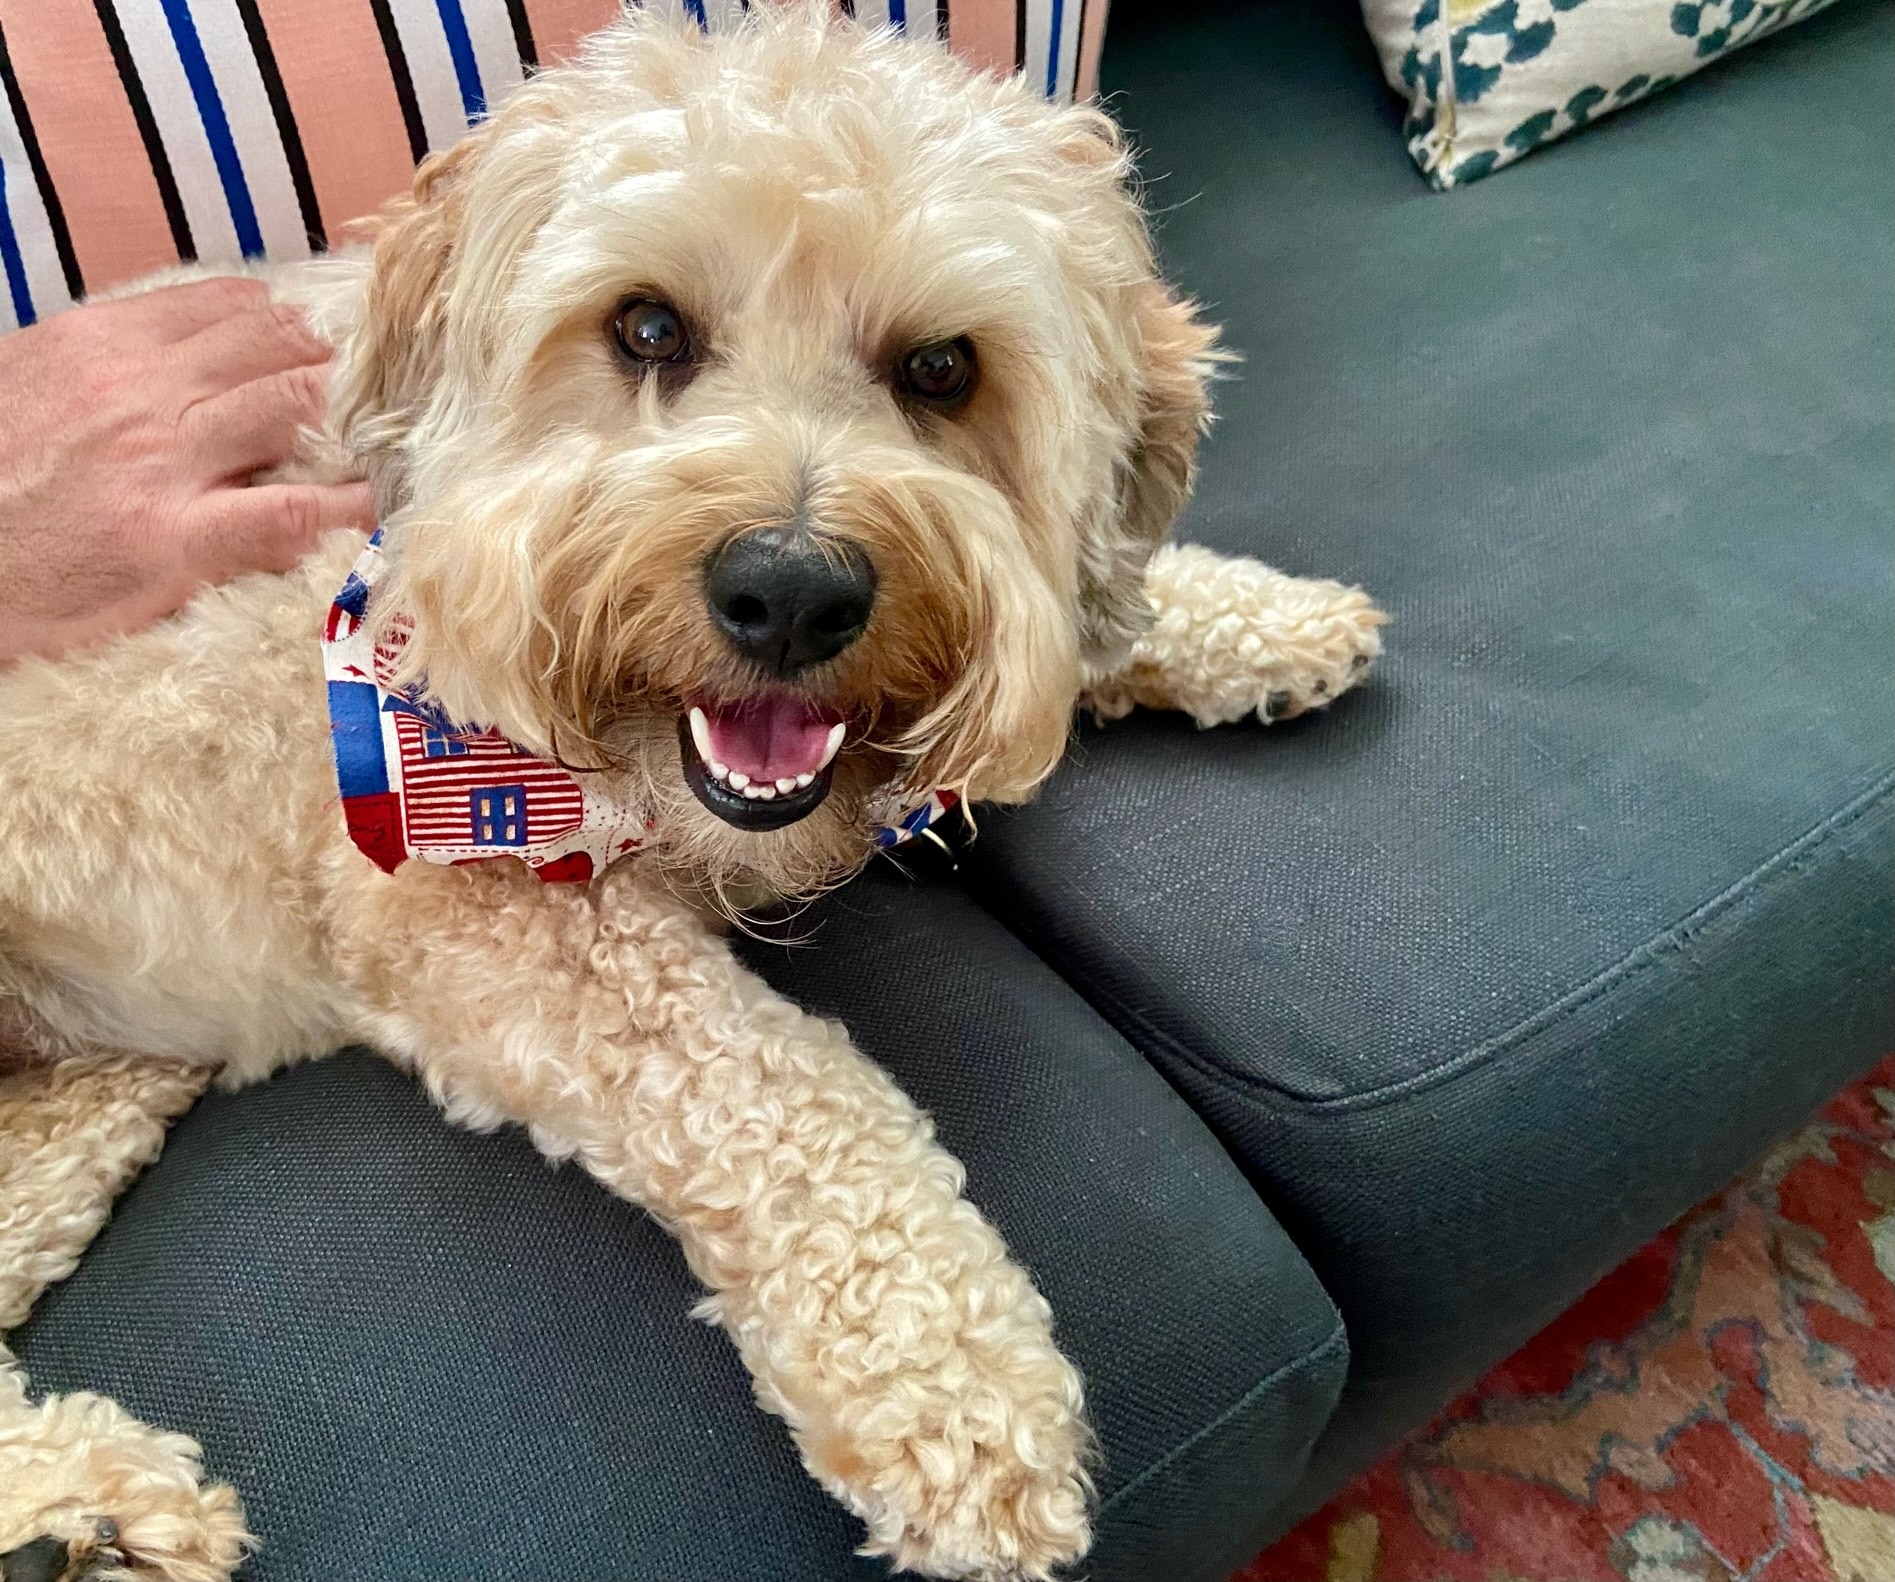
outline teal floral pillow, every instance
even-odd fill
[[[1830,0],[1473,0],[1363,0],[1364,14],[1390,84],[1410,102],[1405,128],[1410,154],[1435,187],[1446,191],[1509,164],[1541,145],[1665,87],[1743,44],[1821,10]]]

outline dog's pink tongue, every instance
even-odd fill
[[[835,719],[827,718],[796,698],[766,695],[748,699],[738,705],[705,709],[714,760],[759,782],[771,782],[817,772]]]

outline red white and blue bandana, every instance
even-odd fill
[[[582,882],[644,845],[657,830],[651,811],[626,806],[602,792],[594,776],[579,774],[519,746],[492,729],[453,723],[415,689],[390,685],[408,629],[401,616],[389,621],[379,643],[366,616],[385,569],[381,532],[372,537],[327,612],[322,642],[335,763],[341,802],[352,840],[376,864],[389,873],[411,858],[449,866],[507,856],[522,860],[544,881]],[[953,791],[936,791],[920,806],[904,809],[893,802],[879,815],[873,843],[884,850],[922,833],[958,804]]]

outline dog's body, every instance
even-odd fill
[[[569,755],[655,819],[646,848],[586,884],[543,884],[519,863],[374,865],[340,817],[317,632],[360,544],[336,538],[295,572],[205,592],[176,620],[83,657],[0,672],[0,1043],[36,1059],[123,1056],[213,1063],[233,1082],[345,1043],[370,1043],[416,1071],[456,1120],[517,1124],[673,1229],[770,1410],[787,1420],[812,1474],[867,1522],[869,1549],[933,1576],[1043,1577],[1087,1548],[1087,1440],[1078,1375],[1053,1344],[1048,1308],[973,1207],[926,1121],[836,1026],[799,1012],[739,966],[709,920],[737,896],[801,894],[861,866],[873,798],[888,786],[1017,801],[1057,762],[1074,705],[1182,707],[1203,722],[1295,714],[1346,691],[1377,650],[1378,612],[1357,592],[1162,543],[1188,487],[1212,338],[1157,282],[1116,139],[1092,111],[1055,111],[936,53],[792,15],[711,45],[647,20],[612,29],[582,66],[535,81],[461,150],[428,167],[367,258],[303,266],[272,277],[338,347],[333,438],[381,492],[406,646],[389,680],[549,756]],[[760,523],[775,537],[757,589],[773,609],[801,534],[824,547],[794,568],[862,605],[855,631],[760,640],[716,580]],[[214,1576],[224,1549],[145,1546],[149,1575]],[[732,777],[719,744],[748,744],[772,763]],[[98,1506],[136,1559],[134,1523]],[[977,364],[979,386],[939,392]]]

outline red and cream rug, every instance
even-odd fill
[[[1233,1582],[1895,1582],[1895,1058],[1888,1059],[1735,1184],[1647,1245],[1476,1387],[1244,1570]]]

